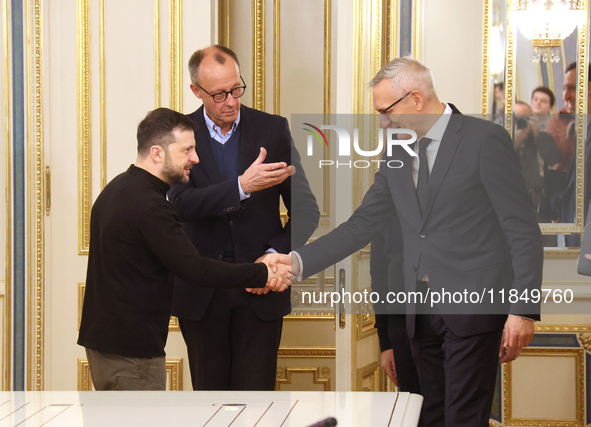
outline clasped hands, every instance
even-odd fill
[[[291,284],[291,259],[290,255],[275,253],[270,254],[266,254],[258,258],[255,262],[258,263],[263,263],[267,266],[268,272],[268,277],[266,285],[264,288],[246,288],[246,291],[254,294],[261,295],[266,294],[270,291],[277,292],[284,292]]]

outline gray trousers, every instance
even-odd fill
[[[130,358],[113,354],[103,353],[92,349],[86,348],[86,352],[93,384],[96,390],[165,390],[166,384],[166,366],[165,357],[145,358]]]

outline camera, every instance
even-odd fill
[[[516,124],[517,129],[521,130],[527,128],[529,124],[527,119],[523,117],[521,117],[517,119]]]

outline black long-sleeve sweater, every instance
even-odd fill
[[[202,257],[182,229],[175,210],[165,198],[169,185],[145,170],[132,165],[127,171],[117,176],[105,187],[94,204],[91,215],[89,256],[84,303],[78,341],[79,345],[100,351],[130,357],[145,358],[163,356],[167,337],[173,288],[171,278],[173,274],[199,286],[244,288],[251,287],[264,287],[267,279],[267,267],[263,264],[230,264]]]

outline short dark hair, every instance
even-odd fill
[[[569,72],[569,71],[576,70],[577,66],[576,61],[571,63],[566,67],[565,74]],[[588,67],[588,82],[591,82],[591,62]]]
[[[197,129],[196,123],[186,116],[176,111],[166,108],[158,108],[149,112],[143,120],[139,123],[137,131],[138,153],[143,156],[147,155],[151,146],[155,145],[159,145],[166,149],[168,145],[175,142],[174,131],[178,129],[183,130],[193,130]]]
[[[533,100],[533,97],[536,92],[540,92],[548,95],[550,100],[550,108],[554,107],[555,101],[555,96],[551,89],[545,86],[540,86],[536,88],[532,91],[531,99],[532,98]]]
[[[235,52],[229,48],[225,46],[217,44],[213,46],[195,51],[192,55],[189,61],[188,66],[191,81],[193,84],[197,84],[197,78],[200,64],[206,55],[207,54],[206,50],[213,48],[214,52],[214,58],[218,63],[223,65],[227,59],[223,54],[230,56],[236,63],[240,67],[239,61],[237,56]]]

